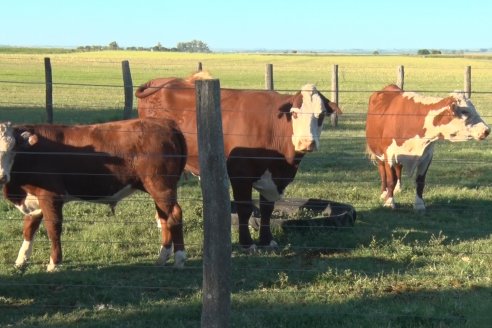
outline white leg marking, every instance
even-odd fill
[[[172,255],[172,247],[168,248],[165,247],[161,245],[159,256],[156,262],[159,265],[165,265],[166,263]]]
[[[425,210],[426,209],[425,204],[423,200],[423,199],[418,196],[415,197],[414,210],[421,211]]]
[[[384,207],[388,207],[394,209],[395,209],[395,204],[394,199],[395,198],[391,197],[387,199],[383,205]]]
[[[175,255],[174,267],[179,268],[183,268],[186,260],[186,255],[185,251],[176,251],[174,257]]]
[[[31,256],[32,252],[33,245],[33,241],[30,241],[24,240],[18,253],[18,256],[15,262],[15,266],[19,268],[25,265]]]
[[[54,263],[53,259],[50,256],[50,262],[47,267],[47,272],[54,272],[58,271],[58,270],[60,266],[60,265]]]
[[[393,192],[396,193],[400,192],[401,190],[401,181],[398,179]]]
[[[386,200],[386,196],[388,191],[386,190],[382,192],[380,196],[380,199],[384,200],[385,198]]]

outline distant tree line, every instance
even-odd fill
[[[159,42],[153,47],[137,47],[133,46],[124,48],[119,46],[116,41],[110,42],[107,46],[95,45],[89,45],[76,47],[78,51],[91,51],[114,50],[146,51],[167,52],[182,52],[205,53],[210,53],[211,51],[206,43],[202,41],[198,40],[193,40],[188,42],[179,42],[176,47],[169,48],[165,47]]]

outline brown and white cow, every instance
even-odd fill
[[[382,90],[372,94],[370,98],[366,126],[367,153],[377,164],[381,181],[381,197],[384,201],[384,206],[395,208],[394,193],[400,189],[402,167],[409,176],[416,174],[416,196],[414,206],[415,210],[425,210],[425,205],[422,196],[425,184],[425,177],[433,156],[434,142],[438,140],[446,140],[457,142],[474,139],[483,140],[489,135],[490,129],[477,112],[470,99],[466,98],[463,93],[457,92],[443,98],[423,96],[414,92],[405,92],[395,85],[389,85]]]
[[[342,113],[337,105],[326,98],[311,84],[307,84],[295,95],[283,94],[272,91],[261,91],[226,89],[221,89],[221,105],[225,155],[227,159],[227,167],[234,199],[236,203],[239,221],[239,243],[246,248],[255,248],[248,226],[248,220],[252,213],[252,192],[255,188],[260,194],[261,222],[259,244],[263,246],[276,246],[270,227],[270,220],[275,201],[280,199],[286,186],[293,181],[303,156],[307,153],[315,151],[319,148],[321,130],[325,115],[333,113]],[[135,94],[139,98],[138,111],[140,117],[165,117],[176,121],[186,138],[188,149],[188,157],[186,169],[196,175],[200,175],[197,136],[195,80],[203,77],[198,73],[186,79],[174,78],[165,78],[152,80],[141,86]]]
[[[15,265],[22,268],[27,262],[32,252],[33,238],[43,218],[51,244],[50,260],[47,270],[54,271],[62,260],[61,236],[63,216],[62,209],[64,203],[74,200],[113,204],[137,190],[145,191],[153,197],[162,228],[162,243],[157,263],[164,264],[172,254],[172,246],[175,253],[175,266],[180,267],[184,265],[185,257],[182,223],[182,212],[177,200],[177,185],[186,163],[186,144],[183,136],[172,121],[164,120],[133,119],[125,121],[100,124],[67,126],[61,125],[13,125],[9,123],[0,123],[0,182],[3,186],[4,197],[13,203],[24,214],[23,241]]]

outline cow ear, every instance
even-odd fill
[[[21,143],[19,143],[23,146],[31,146],[35,145],[38,141],[38,136],[35,134],[33,134],[28,131],[25,131],[20,134],[21,139]]]

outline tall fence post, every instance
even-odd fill
[[[224,149],[220,103],[220,82],[216,79],[211,80],[198,80],[194,83],[196,88],[197,124],[199,157],[202,195],[203,199],[204,244],[203,251],[203,289],[201,323],[201,327],[230,327],[231,293],[230,289],[231,261],[231,213],[229,191],[229,181],[226,169],[226,163]]]
[[[401,65],[398,67],[397,78],[397,83],[396,83],[399,88],[403,90],[404,88],[404,67],[405,66]]]
[[[52,69],[50,60],[49,56],[44,58],[45,74],[46,96],[46,103],[47,121],[49,124],[53,123],[53,92],[52,73]]]
[[[122,61],[122,71],[124,86],[124,92],[125,100],[123,117],[124,119],[128,119],[131,117],[133,105],[133,85],[130,68],[128,59],[124,61]]]
[[[200,72],[203,70],[202,63],[203,62],[198,62],[197,67],[197,71]]]
[[[265,79],[265,86],[266,90],[274,90],[273,71],[273,64],[266,64]]]
[[[334,63],[332,71],[332,77],[331,81],[332,87],[332,101],[336,103],[338,106],[339,100],[339,88],[338,69],[338,65]],[[336,127],[338,123],[338,114],[334,113],[330,115],[330,119],[332,126]]]
[[[471,93],[472,89],[471,84],[471,66],[467,66],[465,67],[464,80],[464,90],[466,97],[471,98]]]

